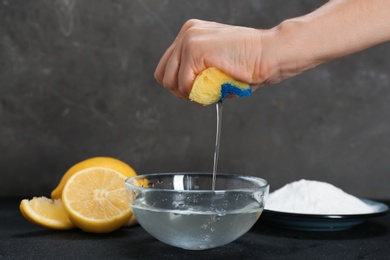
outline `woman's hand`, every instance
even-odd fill
[[[256,86],[265,80],[259,74],[261,63],[261,55],[262,31],[257,29],[226,25],[217,23],[198,20],[189,20],[184,25],[175,40],[162,57],[155,71],[155,77],[158,82],[178,97],[187,99],[191,90],[194,79],[200,72],[209,67],[216,67],[236,79]]]

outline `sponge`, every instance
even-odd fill
[[[229,76],[220,70],[214,67],[210,67],[199,73],[195,80],[191,91],[189,97],[189,99],[203,105],[208,105],[221,101],[223,101],[230,93],[239,97],[244,97],[249,95],[253,92],[249,84],[238,81]]]

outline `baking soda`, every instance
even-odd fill
[[[269,194],[269,196],[266,202],[266,209],[275,211],[284,212],[306,214],[366,214],[375,212],[375,208],[367,204],[361,200],[328,183],[318,181],[314,181],[302,179],[298,181],[290,183],[279,189]]]

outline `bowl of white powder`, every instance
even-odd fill
[[[358,198],[329,183],[303,179],[288,184],[277,190],[269,194],[266,204],[262,219],[280,227],[298,230],[319,231],[330,231],[345,230],[362,223],[366,219],[383,215],[389,211],[388,206],[382,203],[370,200]]]

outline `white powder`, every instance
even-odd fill
[[[276,211],[283,212],[307,214],[365,214],[375,212],[375,208],[367,204],[361,200],[328,183],[323,182],[306,180],[303,179],[298,181],[290,183],[279,189],[269,194],[269,196],[266,202],[266,209]]]

